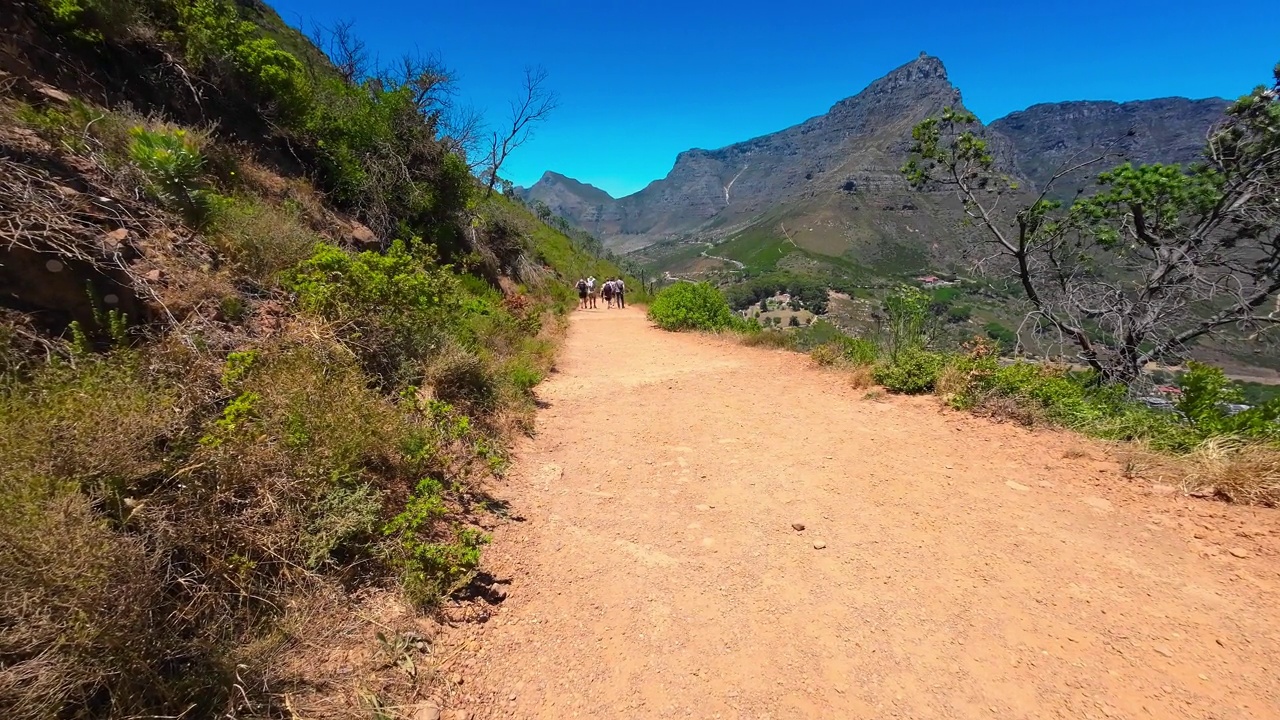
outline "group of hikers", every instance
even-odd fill
[[[622,279],[618,277],[605,281],[597,291],[595,276],[591,276],[584,279],[580,278],[575,285],[580,299],[580,309],[596,309],[597,298],[602,295],[609,308],[625,308],[625,285]]]

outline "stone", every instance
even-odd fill
[[[1250,553],[1246,550],[1242,548],[1236,547],[1232,547],[1228,551],[1231,555],[1237,558],[1244,559],[1250,557]]]
[[[428,703],[419,706],[412,716],[412,720],[440,720],[442,716],[441,709],[433,703]]]
[[[353,221],[348,236],[351,242],[359,246],[372,246],[380,244],[380,241],[376,234],[368,227],[358,222]]]
[[[1162,645],[1157,645],[1152,648],[1158,653],[1164,657],[1171,658],[1173,655],[1172,651],[1166,646]]]
[[[820,550],[826,548],[826,542],[819,540],[813,541],[813,549]]]
[[[803,531],[806,527],[804,523],[798,522],[792,522],[791,527],[796,531]]]
[[[464,681],[463,675],[459,674],[455,674],[452,678],[453,683],[457,685],[462,685]]]
[[[144,279],[150,282],[159,282],[162,278],[162,271],[159,269],[153,269],[144,274]]]
[[[1177,487],[1167,484],[1158,483],[1152,485],[1151,490],[1152,494],[1164,496],[1176,494],[1177,490]]]
[[[114,252],[119,250],[129,236],[129,230],[126,228],[119,228],[103,235],[100,240],[103,247],[109,251]]]
[[[1005,484],[1010,488],[1019,491],[1027,491],[1031,488],[1011,480],[1007,480]]]
[[[63,104],[70,104],[72,100],[71,96],[62,91],[47,85],[41,84],[36,84],[32,87],[35,91],[48,100]]]

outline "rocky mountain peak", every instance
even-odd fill
[[[893,70],[869,85],[859,94],[836,103],[831,110],[834,115],[860,104],[883,101],[890,98],[899,98],[908,103],[923,98],[939,99],[948,103],[960,103],[960,92],[950,82],[945,66],[939,58],[922,53],[918,58]]]

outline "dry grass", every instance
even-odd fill
[[[832,343],[827,343],[816,347],[809,353],[810,357],[818,366],[827,367],[833,366],[843,361],[843,355],[839,347]]]
[[[1181,487],[1186,492],[1197,496],[1215,497],[1232,503],[1280,507],[1280,449],[1274,445],[1223,437],[1207,440],[1188,455],[1172,456],[1143,452],[1130,453],[1126,458],[1126,470],[1130,474]]]
[[[213,235],[214,243],[235,265],[239,272],[265,284],[270,284],[279,273],[295,265],[310,256],[316,245],[325,239],[307,226],[299,213],[282,207],[245,199],[238,199],[218,214]]]
[[[868,388],[874,385],[874,367],[866,365],[855,365],[847,367],[846,374],[852,387],[856,389]]]
[[[1043,409],[1021,401],[1013,397],[998,395],[992,395],[982,399],[972,407],[972,413],[998,421],[1012,422],[1027,427],[1033,427],[1047,424],[1048,420]]]
[[[939,372],[934,388],[935,394],[946,399],[968,392],[971,388],[972,384],[969,372],[953,364],[948,364]]]
[[[780,331],[766,331],[751,333],[732,333],[733,337],[741,344],[748,347],[758,347],[794,350],[796,341],[795,336],[791,333]]]

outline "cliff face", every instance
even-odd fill
[[[1070,196],[1100,170],[1127,161],[1135,163],[1190,163],[1199,159],[1209,129],[1221,119],[1229,101],[1218,98],[1191,100],[1182,97],[1120,103],[1101,101],[1077,101],[1036,105],[993,121],[991,128],[1008,138],[1015,148],[1017,167],[1032,182],[1041,187],[1061,168],[1071,163],[1086,160],[1107,150],[1112,156],[1097,166],[1071,174],[1059,180],[1054,189],[1054,195]]]

